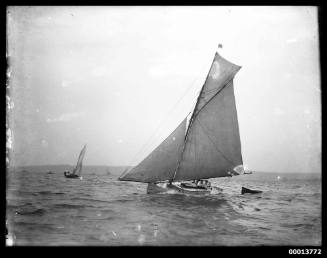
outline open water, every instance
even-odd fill
[[[321,177],[316,174],[303,174],[257,173],[229,178],[218,178],[209,180],[214,185],[224,189],[220,195],[200,196],[190,196],[179,194],[162,194],[150,195],[146,194],[146,184],[116,181],[118,176],[106,175],[84,174],[82,180],[65,178],[62,171],[55,171],[52,175],[45,172],[26,171],[22,172],[12,171],[7,174],[7,213],[8,245],[33,245],[50,246],[73,245],[138,246],[142,245],[161,246],[219,246],[296,245],[321,245]],[[241,186],[264,191],[260,194],[241,194]]]

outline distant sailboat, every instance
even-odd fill
[[[86,150],[86,143],[80,153],[77,163],[77,164],[73,170],[73,171],[71,174],[70,171],[65,171],[64,174],[66,178],[80,178],[80,177],[82,170],[82,164]]]
[[[148,183],[147,193],[174,192],[203,194],[211,193],[216,189],[207,185],[199,187],[193,183],[186,183],[181,181],[200,180],[221,177],[227,177],[241,174],[240,169],[235,170],[235,168],[243,168],[239,130],[235,101],[233,79],[241,67],[234,64],[228,61],[216,53],[204,84],[200,92],[195,106],[190,118],[186,117],[168,137],[140,163],[129,171],[124,172],[118,179],[122,181],[131,181]]]

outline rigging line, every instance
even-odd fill
[[[216,150],[222,155],[224,159],[228,161],[228,162],[234,166],[235,166],[233,162],[228,159],[217,147],[214,142],[210,137],[206,130],[205,129],[202,125],[200,121],[200,119],[197,120],[200,126],[203,130],[208,138],[212,143]]]
[[[160,140],[158,137],[162,136],[164,140],[165,139],[169,136],[169,134],[167,135],[162,134],[165,132],[159,132],[159,130],[157,132],[156,138],[157,138],[159,139],[153,139],[153,144],[155,144],[155,140]],[[185,112],[182,110],[180,111],[177,113],[175,113],[179,115],[175,117],[179,117]],[[184,113],[182,121],[191,113],[189,112],[186,116]],[[160,145],[160,141],[157,145],[156,143],[155,149],[156,148]],[[144,153],[147,147],[148,148],[150,146],[146,146],[146,148],[144,146],[143,150],[144,148]],[[151,140],[150,142],[149,140],[148,145],[150,145]],[[179,124],[177,125],[180,125],[180,121]],[[175,127],[174,131],[176,129]],[[162,128],[158,128],[160,129]]]
[[[167,119],[171,113],[175,108],[181,101],[186,95],[196,84],[193,84],[199,79],[199,75],[202,74],[202,70],[208,65],[206,64],[204,65],[200,71],[197,77],[192,81],[191,85],[183,94],[179,99],[169,111],[166,116],[164,120],[161,121],[161,122],[155,130],[154,134],[152,134],[148,140],[145,145],[143,145],[133,158],[128,164],[129,164],[136,159],[136,158],[140,153],[144,151],[145,147],[147,147],[150,143],[152,140],[152,139],[157,133]]]
[[[179,102],[174,105],[167,114],[166,116],[160,123],[156,128],[154,132],[150,137],[147,142],[143,145],[139,152],[137,153],[133,159],[133,161],[134,161],[136,157],[146,150],[149,146],[154,140],[157,137],[160,130],[161,128],[162,130],[163,126],[167,121],[170,116],[169,116],[171,113],[175,108],[180,101],[179,99]]]
[[[201,92],[203,93],[203,95],[210,94],[217,91],[217,87],[216,89],[213,89]],[[219,89],[218,88],[218,90],[219,90]]]
[[[153,138],[155,134],[157,134],[159,130],[155,130],[157,131],[150,137],[148,141],[141,149],[133,158],[128,164],[129,164],[133,161],[135,161],[136,157],[143,151],[145,151],[146,147],[149,147],[146,145],[149,145],[151,141],[150,142],[151,138]],[[127,167],[119,177],[120,178],[121,178],[125,175],[126,175],[127,171],[128,173],[130,169],[129,167],[131,166],[127,166]],[[177,118],[178,117],[183,113],[185,112],[182,109],[181,112],[180,110],[178,114]],[[191,112],[190,112],[185,116],[184,114],[183,119],[183,120],[188,117]],[[159,129],[160,129],[160,127],[156,128]],[[159,145],[155,147],[155,148],[159,146]],[[192,100],[195,99],[194,97]]]

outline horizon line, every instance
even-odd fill
[[[288,172],[282,171],[284,172],[278,171],[266,171],[258,170],[248,169],[245,171],[251,171],[257,173],[279,173],[296,174],[294,173],[303,174],[322,174],[322,171],[318,171],[307,172],[309,171],[304,172],[300,172],[296,171]],[[54,166],[68,166],[73,167],[76,165],[64,164],[45,164],[41,165],[18,165],[10,166],[10,165],[6,168],[25,167],[35,167]],[[85,167],[126,167],[133,167],[135,166],[129,165],[82,165]]]

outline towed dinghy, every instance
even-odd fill
[[[251,194],[262,193],[262,191],[258,190],[252,190],[248,188],[242,187],[241,194],[250,193]]]

